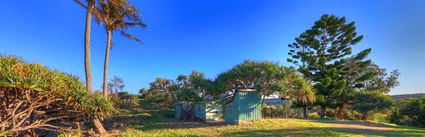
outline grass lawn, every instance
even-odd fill
[[[324,120],[283,119],[264,119],[260,121],[254,121],[239,125],[227,125],[222,122],[209,122],[205,123],[193,122],[180,122],[170,119],[164,118],[159,115],[150,115],[146,113],[140,113],[136,115],[123,115],[116,118],[115,128],[119,130],[114,131],[113,135],[116,136],[128,137],[137,136],[156,136],[160,137],[167,136],[245,136],[249,137],[254,136],[392,136],[396,137],[415,136],[425,136],[425,129],[382,124],[367,123],[350,121]]]

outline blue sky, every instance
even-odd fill
[[[142,13],[142,19],[148,26],[147,30],[136,28],[128,31],[143,40],[144,45],[124,38],[119,35],[114,35],[114,45],[111,51],[109,75],[123,77],[126,85],[125,90],[135,93],[142,87],[148,87],[148,83],[156,77],[174,78],[181,74],[189,74],[193,69],[206,73],[207,77],[213,78],[219,73],[227,70],[246,59],[259,60],[269,60],[281,63],[286,66],[291,66],[286,61],[288,49],[287,44],[292,43],[299,34],[312,26],[314,22],[323,14],[334,14],[338,16],[346,16],[349,21],[356,21],[358,33],[365,36],[364,40],[354,47],[355,52],[368,48],[373,48],[370,58],[376,63],[389,70],[399,69],[401,73],[400,79],[401,85],[391,91],[391,94],[425,92],[425,1],[388,0],[384,1],[378,0],[294,0],[290,1],[278,0],[146,0],[131,0]],[[44,64],[51,68],[71,73],[84,78],[83,53],[83,42],[85,15],[85,11],[71,0],[50,0],[48,1],[4,1],[0,6],[1,11],[0,16],[0,54],[18,55],[31,62]],[[103,61],[106,43],[106,34],[103,28],[93,23],[92,34],[92,68],[94,88],[99,90],[102,82]]]

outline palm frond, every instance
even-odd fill
[[[147,25],[145,23],[141,22],[126,22],[125,25],[133,27],[134,26],[142,26],[143,28],[147,28]]]
[[[141,40],[134,36],[130,34],[129,34],[122,30],[118,30],[121,34],[122,35],[127,38],[128,38],[132,40],[134,40],[138,42],[143,43]]]
[[[74,2],[75,2],[81,6],[86,9],[88,8],[88,5],[86,5],[80,0],[74,0]]]

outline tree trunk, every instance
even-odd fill
[[[100,118],[94,117],[92,119],[93,124],[96,129],[96,131],[100,134],[106,134],[107,132],[104,128],[102,124],[99,119]]]
[[[345,116],[344,111],[345,108],[343,103],[342,105],[337,108],[336,118],[340,119],[344,119],[344,114]]]
[[[264,94],[261,100],[261,106],[266,106],[264,105],[265,99],[266,96]]]
[[[324,118],[326,115],[326,106],[325,105],[321,105],[320,116],[322,118]]]
[[[309,118],[308,109],[307,111],[307,107],[305,104],[303,107],[303,111],[304,119],[308,119]]]
[[[108,100],[108,71],[109,57],[111,46],[112,36],[111,34],[112,32],[108,30],[107,33],[107,43],[105,55],[104,66],[103,83],[103,94],[106,100],[107,98]]]
[[[368,115],[369,117],[368,113],[364,113],[362,114],[362,118],[365,122],[365,120],[368,120]]]
[[[92,14],[92,10],[94,7],[94,0],[90,0],[88,4],[88,7],[86,17],[85,36],[84,40],[85,50],[85,55],[84,53],[85,59],[84,63],[85,67],[86,85],[87,91],[90,95],[92,92],[92,80],[90,64],[90,39]]]

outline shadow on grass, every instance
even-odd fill
[[[326,119],[311,119],[313,120],[308,120],[311,121],[321,123],[330,124],[334,125],[338,129],[346,131],[351,131],[355,132],[360,131],[367,129],[368,130],[375,131],[379,134],[381,134],[381,132],[385,132],[382,134],[386,135],[388,134],[391,135],[404,135],[411,136],[418,135],[425,136],[425,130],[421,128],[415,127],[398,126],[375,123],[360,122],[354,121],[342,121]]]
[[[182,129],[199,128],[214,127],[227,125],[223,122],[184,122],[175,120],[171,118],[166,118],[158,117],[152,116],[154,117],[151,117],[142,121],[140,121],[139,125],[135,127],[135,129],[143,131],[155,130],[166,129]]]
[[[416,136],[421,137],[425,135],[425,132],[415,131],[412,132],[394,131],[389,132],[371,129],[354,129],[340,128],[324,127],[320,127],[318,128],[295,128],[297,129],[291,128],[284,129],[262,130],[248,130],[233,132],[224,133],[223,137],[224,136],[241,136],[252,137],[275,136],[343,136],[352,135],[373,136],[387,136],[400,137],[405,136],[414,137]]]
[[[194,128],[199,128],[225,125],[224,122],[183,122],[175,120],[166,116],[167,110],[145,110],[138,109],[134,110],[126,110],[128,114],[126,114],[114,116],[113,121],[113,125],[114,129],[124,129],[128,127],[143,131],[166,129],[171,129]]]
[[[318,122],[318,123],[333,124],[347,125],[358,126],[366,126],[370,127],[387,128],[397,128],[397,126],[385,125],[386,124],[372,123],[363,122],[351,121],[343,121],[327,119],[309,119],[309,121]]]
[[[268,129],[267,125],[263,128],[259,129],[243,128],[235,128],[231,127],[227,130],[226,124],[223,122],[182,122],[174,120],[171,118],[166,118],[161,111],[143,111],[135,110],[136,112],[131,112],[131,115],[121,115],[114,117],[114,127],[118,127],[118,129],[124,129],[129,127],[136,130],[145,131],[159,131],[165,129],[185,129],[206,128],[212,127],[211,129],[213,132],[218,131],[217,135],[224,136],[297,136],[343,136],[352,135],[375,136],[425,136],[425,130],[422,129],[387,125],[383,124],[367,123],[352,121],[343,121],[324,119],[318,119],[306,120],[313,122],[328,124],[326,127],[310,127],[288,128],[283,127],[279,129]],[[219,130],[215,128],[226,128]],[[165,132],[175,132],[169,130]]]
[[[260,130],[254,129],[242,129],[238,131],[234,131],[230,130],[227,132],[221,133],[221,135],[226,136],[292,136],[341,136],[352,135],[375,136],[393,136],[397,137],[402,136],[425,136],[425,130],[419,130],[404,128],[403,129],[391,126],[379,124],[369,123],[365,123],[349,121],[316,120],[311,121],[322,123],[333,124],[345,124],[349,126],[343,127],[308,127],[292,128],[272,129],[264,129]],[[177,121],[170,119],[163,119],[159,117],[150,117],[142,121],[134,128],[141,131],[146,131],[166,129],[187,129],[198,128],[219,127],[227,125],[223,122],[208,122],[204,123],[198,122],[183,122]],[[352,126],[363,126],[358,129]],[[386,127],[384,129],[378,128],[372,128],[375,127]],[[385,129],[386,128],[392,128],[391,130]]]

